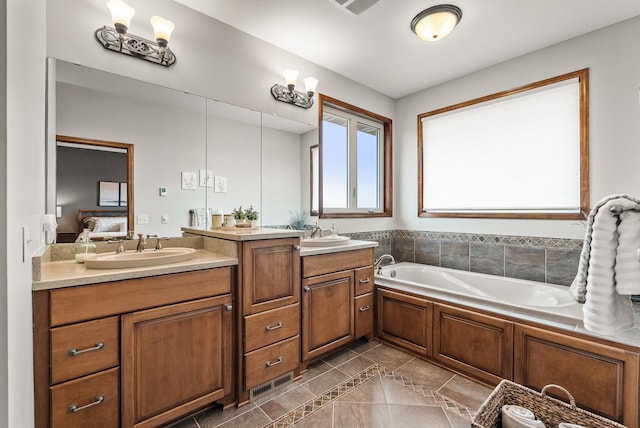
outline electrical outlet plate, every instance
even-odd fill
[[[165,187],[160,187],[159,190],[159,195],[162,196],[167,196],[167,188]]]
[[[163,214],[162,216],[161,214],[161,224],[168,224],[169,220],[169,218],[167,214]]]
[[[149,220],[148,215],[144,215],[141,214],[137,215],[137,224],[148,224],[149,222]]]

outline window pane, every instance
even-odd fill
[[[380,151],[379,146],[379,138],[380,132],[379,128],[361,123],[357,123],[357,130],[357,208],[379,208],[379,169],[380,162],[379,155]]]
[[[424,117],[422,121],[423,191],[423,210],[431,212],[519,212],[574,213],[580,211],[580,91],[578,77],[532,90],[436,115]]]
[[[337,116],[325,113],[323,116],[323,139],[322,143],[323,169],[323,208],[348,208],[349,183],[348,180],[348,164],[349,160],[348,151],[348,120]]]

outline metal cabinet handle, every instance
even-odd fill
[[[311,291],[310,287],[304,287],[303,290],[305,292],[307,292]]]
[[[360,307],[359,310],[360,312],[364,312],[370,309],[370,306],[368,305],[364,307]]]
[[[78,350],[77,348],[71,349],[68,350],[68,356],[71,356],[69,357],[80,355],[89,352],[96,351],[100,350],[104,348],[104,342],[98,342],[100,343],[96,343],[94,347],[89,348],[82,350]]]
[[[283,321],[281,321],[276,324],[277,325],[271,326],[269,325],[265,326],[265,331],[269,332],[275,330],[279,329],[283,327]]]
[[[89,408],[100,404],[104,401],[104,395],[99,395],[94,398],[94,402],[88,404],[83,406],[79,406],[78,404],[74,404],[68,407],[68,413],[75,413]]]
[[[232,304],[226,304],[225,303],[224,308],[226,311],[231,311],[233,308]]]
[[[364,279],[360,279],[359,282],[361,284],[365,284],[370,282],[370,278],[366,278]]]
[[[265,364],[267,368],[275,366],[281,364],[283,361],[283,356],[280,356],[276,361],[272,362],[271,361],[267,361]]]
[[[299,245],[294,245],[293,247],[295,251],[299,251],[301,250],[301,246]]]

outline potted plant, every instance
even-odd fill
[[[258,212],[254,210],[252,205],[250,205],[250,207],[246,209],[244,213],[245,215],[246,220],[250,222],[251,226],[252,227],[256,227],[258,218]]]
[[[232,215],[235,220],[235,225],[238,226],[238,225],[246,223],[246,215],[245,210],[242,209],[242,205],[240,205],[239,208],[234,208],[231,213]]]

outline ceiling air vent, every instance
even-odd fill
[[[344,10],[346,10],[356,15],[358,15],[367,10],[378,2],[380,0],[328,0],[332,3]]]

